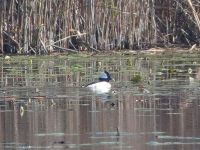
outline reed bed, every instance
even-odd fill
[[[145,49],[159,46],[163,47],[180,46],[189,46],[200,43],[199,37],[200,29],[200,24],[199,20],[200,12],[200,4],[198,0],[101,0],[70,0],[66,1],[62,0],[7,0],[1,1],[0,18],[0,49],[2,53],[40,54],[49,53],[56,51],[66,51],[77,52],[83,50],[101,51],[106,50],[106,51],[124,49]]]

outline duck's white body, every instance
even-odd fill
[[[111,84],[109,82],[103,81],[99,81],[101,82],[97,82],[89,85],[86,87],[93,92],[97,94],[102,94],[109,93],[111,89]]]

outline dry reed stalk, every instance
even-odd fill
[[[193,5],[191,0],[187,0],[188,3],[191,8],[195,19],[199,30],[200,32],[200,20],[196,11]]]
[[[3,12],[4,10],[3,9],[3,5],[0,5],[0,21],[1,19],[0,26],[0,50],[2,54],[3,52],[3,23],[1,22],[4,22]]]

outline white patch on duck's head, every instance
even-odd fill
[[[110,82],[108,81],[112,80],[111,75],[106,71],[105,71],[101,73],[99,77],[99,81],[105,81]]]

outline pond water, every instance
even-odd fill
[[[1,58],[0,67],[1,71],[0,86],[0,149],[71,149],[88,150],[92,149],[99,150],[129,149],[142,150],[195,150],[200,149],[200,109],[199,105],[200,89],[199,83],[200,75],[200,62],[198,54],[170,54],[164,55],[108,56],[89,56],[85,55],[53,56],[42,56],[38,57],[28,56],[11,56],[11,58]],[[86,84],[95,81],[98,77],[99,73],[104,70],[108,70],[116,81],[111,81],[112,87],[111,93],[103,95],[95,95],[82,86]]]

